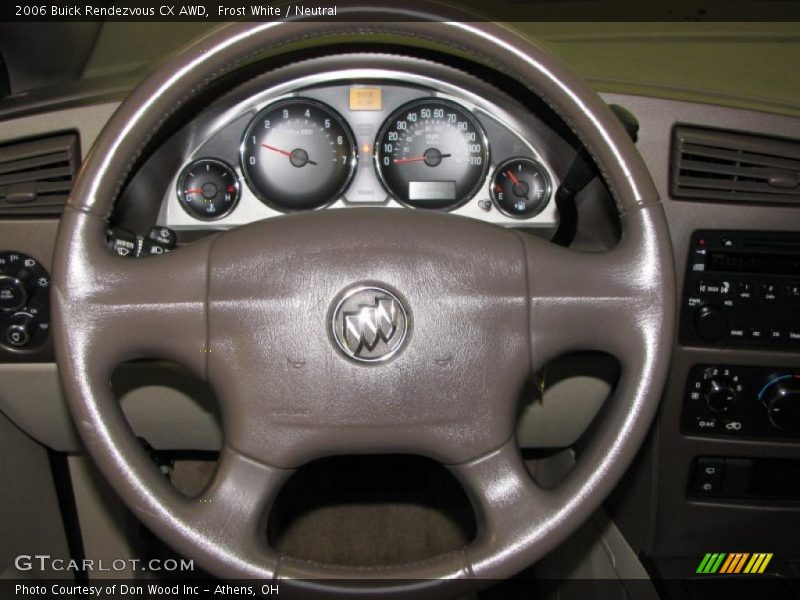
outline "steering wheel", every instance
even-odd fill
[[[626,133],[600,98],[553,56],[511,30],[491,22],[406,22],[390,9],[375,9],[369,22],[236,23],[217,29],[164,64],[130,94],[104,129],[87,158],[61,220],[54,273],[55,340],[59,371],[77,428],[102,473],[137,517],[156,535],[218,577],[285,581],[289,585],[333,596],[380,587],[385,594],[455,594],[516,573],[552,550],[594,512],[628,467],[652,421],[665,380],[674,324],[674,280],[671,248],[663,210],[648,171]],[[216,79],[264,52],[276,52],[296,42],[317,47],[346,36],[349,42],[385,34],[406,44],[466,53],[519,81],[539,95],[564,119],[593,155],[617,203],[623,230],[621,241],[608,252],[586,253],[560,247],[516,231],[438,212],[406,209],[356,209],[308,212],[266,220],[207,237],[162,256],[136,261],[111,255],[104,242],[107,219],[136,158],[169,116]],[[318,564],[278,554],[266,541],[266,516],[283,482],[306,461],[336,453],[391,453],[423,454],[443,463],[465,487],[477,517],[477,537],[463,549],[417,563],[371,568]],[[122,362],[146,356],[177,361],[208,382],[220,400],[225,441],[214,478],[199,498],[185,498],[158,472],[131,430],[109,387],[110,373]],[[527,472],[514,437],[518,395],[530,374],[561,353],[589,349],[611,353],[621,364],[621,379],[607,411],[571,473],[554,489],[540,488]],[[371,581],[354,588],[357,578]]]

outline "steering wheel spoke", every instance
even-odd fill
[[[515,440],[511,439],[502,446],[471,461],[450,466],[450,470],[461,482],[470,498],[476,513],[478,528],[476,540],[464,550],[474,576],[480,579],[499,568],[509,568],[508,575],[516,570],[513,559],[515,549],[507,544],[507,540],[516,538],[522,531],[533,531],[543,523],[544,516],[550,513],[553,505],[553,494],[538,485],[528,473]],[[519,568],[526,566],[520,563]]]
[[[206,538],[212,537],[217,543],[236,549],[225,568],[230,577],[240,577],[269,578],[274,571],[278,561],[278,553],[267,544],[267,520],[269,511],[281,488],[294,471],[270,466],[242,454],[226,445],[221,452],[214,477],[204,491],[196,497],[184,500],[178,511],[190,530]],[[215,555],[215,546],[205,549],[211,557]]]
[[[74,247],[83,256],[66,261],[60,266],[67,275],[61,280],[71,287],[67,290],[56,288],[53,292],[60,298],[69,300],[54,302],[58,317],[80,333],[81,351],[96,370],[102,365],[108,370],[125,361],[140,358],[154,358],[174,360],[203,376],[205,370],[207,261],[211,237],[161,256],[136,260],[114,256],[103,246],[105,220],[93,215],[68,209],[62,219],[74,222]]]
[[[640,214],[624,215],[625,236],[615,248],[605,252],[583,252],[557,246],[529,236],[523,236],[527,255],[530,304],[530,328],[533,368],[538,369],[548,361],[567,352],[583,350],[596,350],[608,352],[622,361],[631,350],[639,348],[647,329],[663,306],[663,295],[675,294],[672,282],[652,267],[662,250],[656,247],[649,225],[654,208],[641,208]]]

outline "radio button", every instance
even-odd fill
[[[798,330],[790,330],[788,333],[788,339],[795,342],[800,342],[800,329],[796,329]]]
[[[736,338],[743,338],[744,336],[744,330],[741,328],[732,328],[730,332],[730,336]]]
[[[752,292],[752,287],[750,282],[739,282],[737,286],[737,297],[744,299],[750,299]]]
[[[770,330],[769,335],[769,339],[778,341],[782,339],[784,335],[782,330],[774,328]]]
[[[790,301],[794,303],[800,303],[800,283],[791,283],[786,285],[785,294],[786,298]]]
[[[764,337],[762,328],[754,327],[749,329],[749,336],[754,339],[760,339]]]
[[[698,293],[702,294],[725,295],[729,294],[731,286],[728,281],[707,281],[701,280],[697,286]]]
[[[763,299],[770,301],[776,300],[777,294],[776,285],[773,283],[764,283],[761,287],[761,294]]]

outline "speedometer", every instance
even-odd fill
[[[475,117],[464,108],[448,100],[433,98],[414,101],[403,106],[390,116],[384,124],[375,145],[375,157],[377,170],[385,187],[399,201],[417,208],[444,209],[454,208],[473,197],[485,181],[489,162],[489,149],[483,130]]]

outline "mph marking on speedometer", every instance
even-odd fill
[[[462,107],[448,100],[436,99],[425,99],[411,102],[394,112],[383,125],[376,144],[375,156],[377,169],[384,186],[398,201],[421,208],[452,209],[470,199],[485,181],[489,159],[489,151],[482,128],[475,117]]]

